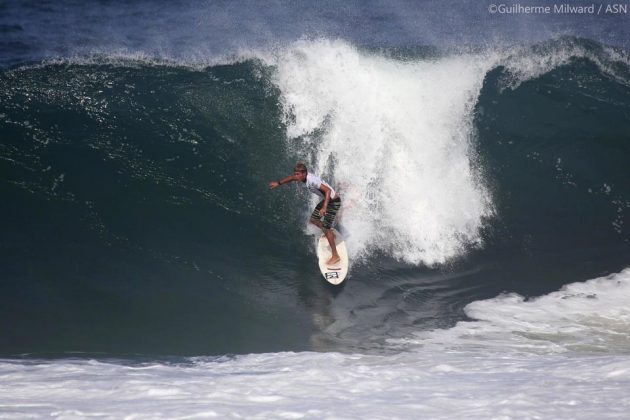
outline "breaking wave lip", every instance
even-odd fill
[[[505,68],[506,72],[502,80],[501,89],[509,88],[514,90],[523,82],[534,79],[558,67],[566,65],[575,59],[587,59],[596,64],[600,71],[613,79],[618,83],[628,86],[630,85],[630,54],[622,49],[603,45],[586,39],[565,36],[530,46],[522,46],[510,47],[498,55],[495,65]]]
[[[506,79],[505,87],[515,88],[522,82],[539,76],[559,66],[566,65],[572,58],[587,58],[598,65],[601,71],[613,77],[620,83],[628,84],[628,74],[624,74],[615,66],[619,64],[630,66],[630,52],[618,47],[604,45],[589,39],[564,35],[531,44],[500,44],[492,46],[470,48],[465,46],[439,49],[423,44],[415,48],[377,48],[358,45],[340,38],[332,38],[312,36],[304,36],[294,41],[278,41],[265,47],[249,48],[242,47],[228,53],[220,54],[209,54],[202,50],[191,52],[183,56],[155,50],[148,52],[140,49],[93,47],[88,50],[67,55],[53,55],[34,62],[16,66],[19,68],[60,64],[92,65],[107,64],[123,66],[144,65],[167,66],[204,70],[209,67],[234,64],[250,60],[257,60],[268,66],[276,66],[292,52],[298,51],[307,47],[327,44],[331,46],[346,46],[365,56],[386,58],[394,62],[413,64],[419,61],[436,61],[443,58],[459,56],[479,57],[488,62],[490,70],[502,65],[512,76]]]
[[[115,67],[137,68],[146,67],[169,67],[202,71],[210,67],[234,64],[259,58],[258,54],[243,52],[221,56],[191,57],[184,59],[161,54],[122,49],[117,51],[105,50],[93,50],[87,54],[77,54],[70,56],[55,56],[46,58],[38,62],[18,65],[8,70],[20,70],[58,65],[75,65],[79,66],[102,65],[109,65]]]
[[[538,77],[556,68],[570,63],[572,59],[585,58],[596,64],[601,72],[609,76],[619,83],[626,85],[630,84],[630,53],[621,48],[604,45],[588,39],[571,36],[560,36],[543,42],[521,45],[500,45],[493,47],[437,50],[429,46],[421,46],[427,53],[418,55],[417,49],[383,48],[368,48],[355,45],[341,38],[303,37],[297,41],[278,42],[263,48],[242,48],[230,53],[209,55],[201,51],[183,56],[177,56],[158,51],[149,52],[125,48],[110,49],[106,48],[92,48],[88,51],[65,56],[57,55],[44,58],[36,62],[22,64],[2,71],[45,67],[51,65],[108,65],[124,67],[159,66],[186,68],[199,71],[216,66],[228,65],[250,61],[256,61],[263,65],[276,68],[283,65],[282,61],[294,55],[304,54],[308,49],[316,49],[329,48],[340,54],[338,58],[351,52],[366,58],[370,57],[398,64],[400,68],[422,62],[435,62],[460,57],[478,61],[483,61],[486,73],[500,67],[504,69],[506,73],[502,79],[502,88],[516,89],[521,83]]]

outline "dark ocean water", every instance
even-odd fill
[[[613,17],[590,30],[604,37],[551,37],[514,50],[500,49],[501,60],[482,73],[479,93],[466,116],[469,146],[466,156],[488,194],[491,211],[479,217],[473,240],[464,239],[456,252],[446,253],[442,262],[401,257],[417,248],[403,241],[381,249],[366,241],[345,285],[337,289],[324,284],[315,261],[312,237],[304,228],[310,205],[305,194],[292,188],[270,192],[266,183],[287,174],[297,159],[335,171],[321,162],[343,158],[325,150],[342,107],[308,135],[290,135],[300,104],[286,110],[291,93],[282,81],[283,56],[249,50],[242,58],[218,59],[216,53],[236,53],[235,44],[218,51],[230,32],[201,49],[177,48],[177,37],[158,32],[170,16],[163,10],[148,15],[143,3],[123,7],[107,1],[96,6],[3,3],[1,7],[0,158],[0,354],[52,355],[73,352],[121,355],[207,355],[294,350],[384,351],[386,340],[429,329],[450,327],[464,318],[463,306],[507,291],[529,296],[544,295],[566,284],[616,272],[628,266],[630,251],[630,176],[630,71],[624,46],[627,29],[614,32],[618,21]],[[347,39],[359,55],[395,64],[386,74],[394,81],[406,73],[396,63],[445,63],[459,53],[444,53],[412,29],[397,35],[387,31],[387,24],[405,13],[386,17],[381,30],[343,32],[343,17],[328,19],[324,7],[305,6],[309,32]],[[277,37],[288,51],[303,26],[289,25],[283,30],[261,31],[265,36],[242,38],[255,48]],[[228,21],[236,14],[229,3],[210,3],[206,15],[219,22],[218,9]],[[486,23],[471,40],[504,27],[479,11],[470,15]],[[203,24],[199,34],[184,30],[181,36],[197,46],[213,33]],[[45,37],[46,28],[64,24],[64,19],[80,23],[71,31]],[[369,19],[383,15],[381,5],[362,15],[354,2],[345,11]],[[340,138],[359,153],[374,146],[359,139]],[[443,236],[458,238],[469,234],[446,223]],[[435,89],[444,93],[425,100],[449,99],[449,79]],[[277,5],[270,10],[285,10],[287,21],[302,9]],[[392,184],[385,170],[376,177],[383,190]],[[186,22],[196,13],[186,9],[172,19]],[[335,100],[344,101],[345,88],[333,87]],[[144,25],[129,30],[135,12]],[[332,72],[349,64],[342,59],[328,68]],[[539,73],[526,64],[546,62]],[[513,38],[520,40],[527,32],[514,30]],[[332,52],[346,48],[327,44]],[[113,37],[102,38],[114,26]],[[465,204],[455,213],[467,213]]]

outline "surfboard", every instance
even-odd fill
[[[330,283],[334,285],[339,285],[344,281],[348,273],[349,261],[345,241],[342,235],[334,229],[331,229],[335,235],[335,242],[338,254],[341,258],[340,261],[332,265],[328,266],[325,262],[331,257],[332,251],[330,246],[326,237],[322,234],[317,243],[317,254],[319,262],[319,268],[324,278]]]

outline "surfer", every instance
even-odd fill
[[[335,264],[341,260],[335,244],[335,236],[331,229],[341,205],[341,201],[340,197],[331,186],[319,177],[308,172],[304,163],[296,163],[293,174],[277,181],[273,181],[269,183],[269,188],[274,189],[280,185],[295,181],[303,182],[309,191],[317,195],[322,199],[317,205],[311,214],[309,222],[322,229],[328,241],[332,251],[332,256],[325,264],[330,265]]]

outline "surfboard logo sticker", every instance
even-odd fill
[[[325,275],[326,279],[329,280],[327,279],[339,278],[339,273],[337,272],[326,272]]]

